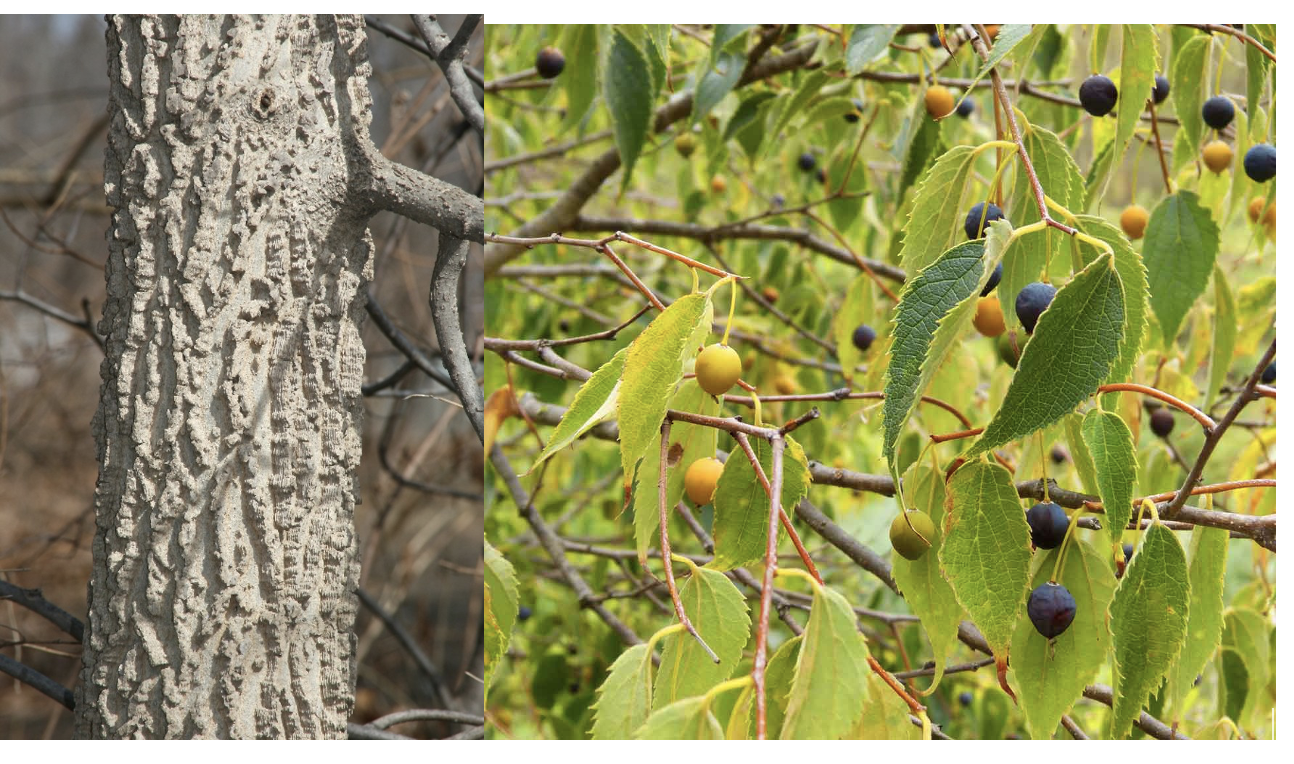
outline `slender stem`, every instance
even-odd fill
[[[784,509],[779,505],[777,509],[782,527],[786,529],[791,540],[802,560],[813,577],[820,585],[824,582],[822,578]],[[733,436],[738,442],[752,466],[758,479],[766,494],[771,500],[772,490],[769,481],[746,435],[738,432]]]
[[[770,440],[772,447],[772,468],[769,521],[765,558],[765,567],[760,602],[760,612],[756,635],[756,648],[752,676],[756,689],[756,736],[758,740],[766,740],[767,714],[765,676],[768,648],[768,632],[772,593],[777,564],[777,537],[779,518],[776,509],[780,507],[783,478],[783,455],[785,440],[779,433]]]
[[[1236,37],[1257,50],[1274,63],[1276,62],[1275,54],[1245,32],[1232,26],[1220,24],[1183,24],[1179,26],[1185,26],[1212,33],[1216,32]]]
[[[658,498],[660,529],[660,546],[667,586],[676,615],[683,626],[696,640],[716,664],[720,663],[720,659],[699,634],[686,614],[677,589],[672,567],[672,559],[668,531],[667,479],[670,421],[666,419],[662,422],[658,490]]]
[[[926,707],[910,695],[903,687],[896,677],[879,664],[874,657],[868,654],[867,661],[872,671],[882,678],[891,689],[907,703],[912,713],[919,716],[926,711]]]
[[[604,243],[597,251],[607,256],[625,275],[641,293],[645,295],[656,309],[663,312],[665,307],[652,291],[633,271],[624,261],[615,254],[608,243]]]
[[[1133,383],[1115,383],[1100,386],[1097,393],[1119,392],[1123,391],[1140,393],[1160,400],[1190,415],[1203,426],[1206,432],[1211,432],[1216,426],[1214,420],[1198,409],[1170,394],[1149,386]]]
[[[1151,117],[1151,124],[1165,187],[1168,194],[1173,194],[1173,187],[1170,174],[1158,125],[1158,119],[1153,96],[1148,101],[1148,105]]]
[[[929,439],[935,443],[941,443],[949,441],[973,437],[982,433],[985,428],[972,428],[967,430],[945,434],[932,434]]]

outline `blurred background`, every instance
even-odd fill
[[[0,21],[0,200],[0,579],[25,588],[42,588],[46,598],[80,618],[85,618],[97,463],[90,423],[98,402],[102,352],[85,328],[87,318],[97,325],[104,296],[105,235],[109,222],[102,184],[108,90],[103,16],[5,16]],[[367,397],[357,525],[363,569],[362,588],[405,629],[431,664],[430,673],[367,606],[359,611],[356,723],[404,708],[440,707],[431,673],[438,674],[453,708],[480,713],[482,573],[481,446],[460,408],[416,392],[453,400],[453,393],[416,371]],[[420,40],[408,16],[369,16],[373,139],[388,157],[480,195],[483,181],[482,143],[454,106],[440,71],[429,58],[397,39]],[[438,236],[434,230],[383,212],[370,222],[377,253],[371,294],[394,323],[435,360],[438,351],[427,299]],[[71,688],[80,673],[80,645],[37,616],[0,598],[0,651]],[[43,695],[0,673],[0,739],[71,737],[73,714]],[[481,248],[473,247],[459,299],[468,348],[479,361],[483,334]],[[370,320],[365,326],[366,386],[390,376],[405,360]],[[423,721],[393,730],[413,737],[444,737],[461,729]],[[483,24],[469,45],[468,64],[482,68]],[[450,35],[459,28],[462,16],[438,17]]]

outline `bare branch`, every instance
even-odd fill
[[[480,135],[484,135],[484,116],[482,106],[478,101],[465,71],[462,56],[467,42],[483,15],[467,15],[452,40],[442,29],[434,16],[426,15],[412,15],[413,19],[434,60],[443,72],[450,87],[450,96],[466,119]]]
[[[484,442],[483,391],[476,378],[466,346],[460,322],[457,296],[459,279],[466,262],[469,243],[442,232],[439,239],[439,247],[429,295],[429,302],[444,361],[464,410],[480,438]]]

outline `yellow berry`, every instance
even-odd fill
[[[685,492],[689,500],[698,507],[710,503],[713,498],[719,478],[723,470],[723,463],[714,458],[706,457],[694,461],[687,469],[684,476],[684,484]]]
[[[703,349],[697,358],[695,365],[696,378],[701,388],[711,395],[720,395],[726,393],[739,379],[742,368],[742,362],[736,351],[726,345],[714,344]]]
[[[909,510],[906,521],[903,514],[898,514],[892,522],[890,530],[890,540],[895,551],[906,559],[914,561],[920,559],[928,550],[935,537],[934,523],[928,515],[918,510]]]
[[[1137,240],[1143,237],[1148,222],[1149,214],[1147,210],[1139,205],[1133,204],[1126,208],[1120,216],[1120,225],[1127,236],[1132,240]]]
[[[722,176],[714,176],[711,181],[711,188],[714,193],[723,193],[726,189],[726,182]]]
[[[798,386],[793,378],[786,374],[779,374],[774,380],[774,387],[778,395],[792,395],[797,392]]]
[[[996,337],[1002,334],[1006,329],[1003,312],[997,295],[991,295],[979,298],[973,324],[977,331],[987,337]]]
[[[1203,162],[1212,172],[1220,174],[1230,166],[1233,156],[1233,152],[1229,145],[1219,140],[1214,140],[1205,146],[1202,154]]]
[[[927,112],[932,118],[939,119],[951,113],[954,108],[954,99],[952,93],[946,87],[939,85],[933,85],[927,89],[924,99]]]

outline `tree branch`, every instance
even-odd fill
[[[429,295],[429,303],[444,362],[464,410],[480,438],[484,443],[483,390],[477,381],[459,320],[458,293],[459,279],[465,264],[470,243],[441,232]]]
[[[480,135],[484,135],[484,113],[465,71],[462,57],[468,40],[483,16],[479,15],[466,15],[452,41],[442,29],[434,16],[426,15],[412,15],[413,19],[423,39],[428,45],[428,52],[443,72],[450,89],[450,96],[465,118]]]

